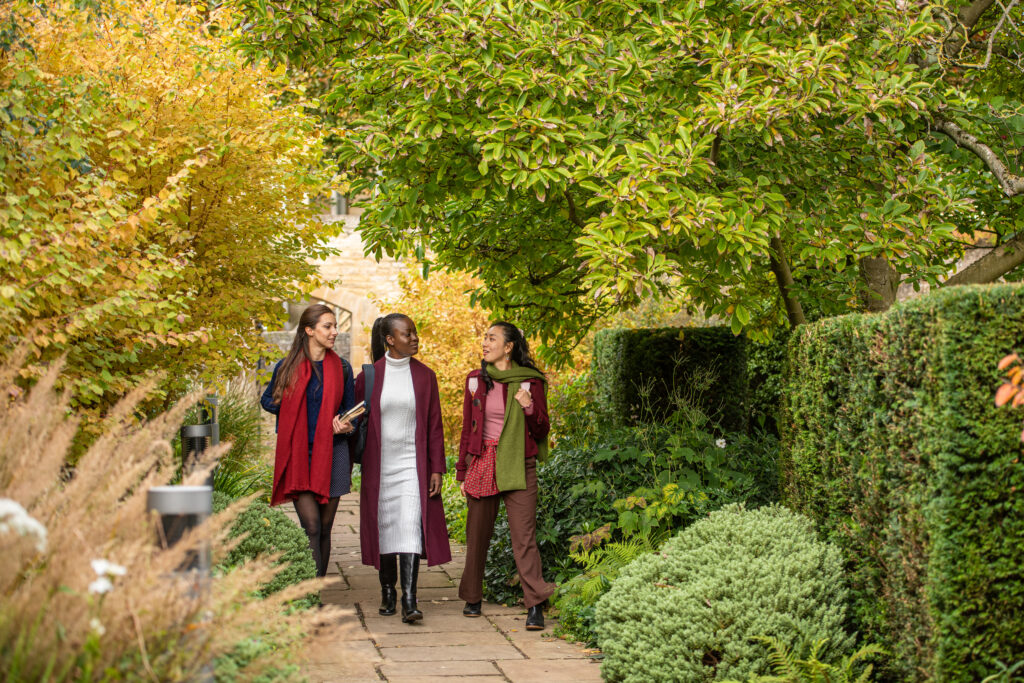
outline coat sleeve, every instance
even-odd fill
[[[456,477],[457,481],[464,481],[468,465],[468,450],[471,432],[472,410],[472,395],[468,387],[469,380],[468,375],[464,384],[464,396],[463,417],[461,434],[458,457],[456,465]]]
[[[447,468],[445,458],[443,423],[442,422],[438,383],[434,373],[430,371],[430,395],[427,419],[428,444],[428,458],[429,474],[445,473]]]
[[[261,397],[260,402],[263,409],[272,414],[278,415],[280,411],[280,404],[274,402],[273,395],[274,388],[276,384],[278,374],[278,370],[281,364],[280,360],[274,367],[272,377]]]
[[[538,380],[529,381],[533,410],[526,414],[527,427],[532,438],[536,441],[541,441],[548,435],[550,428],[546,402],[545,383]]]

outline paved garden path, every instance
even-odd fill
[[[599,666],[582,647],[550,636],[555,620],[548,617],[545,632],[525,631],[525,609],[484,603],[482,618],[465,618],[461,612],[464,603],[457,597],[457,585],[464,563],[464,547],[453,545],[453,562],[429,569],[421,563],[417,597],[425,619],[417,624],[402,624],[400,613],[390,617],[379,617],[380,588],[376,570],[360,564],[358,493],[342,497],[333,529],[333,546],[327,587],[320,593],[323,602],[340,610],[339,617],[315,633],[303,657],[303,671],[312,683],[379,681],[418,683],[471,681],[477,683],[506,681],[511,683],[577,681],[600,681]]]

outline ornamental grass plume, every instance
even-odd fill
[[[210,542],[216,563],[233,545],[226,541],[227,531],[247,501],[239,501],[191,532],[170,549],[159,546],[155,516],[146,511],[147,489],[167,483],[174,471],[170,441],[191,401],[184,401],[162,416],[140,421],[134,409],[152,385],[144,385],[122,400],[107,417],[102,435],[70,471],[65,468],[65,458],[79,422],[69,410],[69,393],[54,391],[61,366],[54,364],[28,392],[15,387],[14,380],[25,354],[22,349],[0,367],[0,498],[14,501],[46,531],[41,544],[38,536],[0,528],[0,677],[7,681],[182,680],[196,676],[216,658],[255,638],[275,643],[273,664],[279,667],[312,619],[332,619],[330,612],[285,614],[285,604],[320,588],[316,580],[294,585],[263,601],[253,590],[273,577],[280,568],[272,566],[273,557],[258,558],[213,581],[205,601],[177,570],[200,542]],[[239,674],[239,681],[257,676],[272,662],[257,658]],[[192,478],[206,477],[207,468]]]

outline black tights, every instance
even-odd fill
[[[301,525],[308,538],[316,568],[317,577],[326,576],[331,548],[331,533],[336,512],[339,501],[338,497],[330,498],[327,503],[321,504],[312,492],[304,492],[298,494],[293,503]]]

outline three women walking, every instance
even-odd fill
[[[339,417],[359,401],[365,401],[368,409],[360,488],[360,538],[362,562],[378,569],[382,597],[379,614],[396,615],[400,582],[402,622],[412,623],[424,619],[416,598],[420,559],[432,567],[452,560],[440,488],[446,467],[439,389],[435,373],[415,358],[420,343],[414,322],[406,315],[392,314],[376,319],[371,335],[372,364],[353,381],[351,366],[332,351],[338,327],[331,309],[318,303],[303,311],[290,352],[276,367],[260,403],[278,417],[272,506],[291,500],[308,539],[319,577],[327,575],[331,530],[339,496],[349,493],[351,465],[347,437],[358,425]],[[544,580],[536,537],[537,461],[546,458],[549,428],[544,377],[533,362],[524,336],[514,325],[500,321],[489,328],[483,341],[481,368],[469,373],[465,385],[457,477],[467,501],[466,566],[458,589],[466,617],[481,616],[483,571],[498,509],[503,500],[508,514],[513,550],[526,605],[528,630],[544,629],[543,606],[556,587]]]

